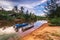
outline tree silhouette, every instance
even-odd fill
[[[23,11],[24,9],[25,8],[21,7],[21,13],[25,13]]]
[[[47,7],[44,8],[48,11],[47,16],[48,17],[52,18],[56,16],[56,12],[58,12],[56,10],[58,6],[56,3],[56,0],[49,0],[51,1],[47,1]]]
[[[14,6],[15,10],[18,10],[18,7],[16,6]]]
[[[44,8],[48,11],[47,15],[49,22],[54,25],[60,25],[60,6],[57,6],[60,4],[55,3],[58,1],[56,0],[49,0],[51,1],[47,1],[47,8]]]

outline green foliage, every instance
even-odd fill
[[[2,34],[4,35],[0,35],[0,40],[7,40],[11,37],[16,37],[18,35],[14,34]]]
[[[13,17],[6,15],[2,16],[1,14],[0,20],[5,20],[10,21],[14,19]]]
[[[55,25],[60,25],[60,5],[59,7],[57,3],[56,5],[56,0],[54,1],[55,0],[50,0],[50,2],[47,2],[47,8],[44,8],[48,11],[47,15],[48,19],[50,23],[50,24]]]
[[[21,21],[26,22],[31,22],[34,21],[32,22],[39,20],[45,19],[45,17],[42,17],[34,15],[35,14],[30,12],[30,14],[28,10],[25,12],[24,11],[24,7],[21,7],[21,9],[18,13],[17,10],[18,12],[17,6],[14,6],[13,10],[12,11],[8,11],[2,10],[0,12],[0,20],[5,20],[7,22],[5,22],[7,25],[11,23],[10,22],[14,21],[12,22],[16,23],[17,22],[16,19],[19,19],[18,22],[23,22]],[[3,23],[4,23],[4,22],[3,21]]]
[[[52,19],[51,17],[50,22],[52,25],[60,25],[60,18],[54,18]]]
[[[14,12],[14,10],[11,11],[7,11],[3,10],[0,11],[0,20],[5,20],[6,22],[6,23],[10,21],[10,22],[15,20],[16,19],[22,19],[22,21],[27,21],[25,22],[36,20],[35,18],[35,14],[34,16],[31,12],[30,15],[28,11],[26,11],[26,15],[23,10],[25,9],[22,7],[21,6],[21,11],[18,13]],[[17,7],[15,5],[14,9],[16,9],[17,12]],[[14,21],[14,23],[15,23],[15,22]],[[4,23],[4,25],[5,25],[5,24]]]
[[[46,20],[46,17],[38,16],[36,16],[38,20]]]

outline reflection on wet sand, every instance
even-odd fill
[[[19,30],[18,35],[22,36],[22,37],[30,33],[38,28],[45,23],[47,23],[47,21],[45,21],[41,20],[43,21],[38,21],[34,23],[34,27],[30,29],[23,32],[21,27]]]
[[[0,28],[0,35],[5,34],[15,33],[23,37],[24,36],[30,33],[38,28],[45,23],[47,23],[47,21],[43,20],[42,21],[38,21],[34,23],[34,27],[30,28],[30,29],[23,32],[21,27],[18,32],[15,31],[13,27],[14,26],[8,27],[7,28],[3,30],[3,28]],[[27,27],[28,27],[28,26],[27,25]]]

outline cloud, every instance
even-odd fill
[[[41,12],[40,13],[36,13],[37,16],[45,16],[45,13]]]
[[[4,1],[0,1],[0,6],[1,6],[6,10],[11,10],[13,7],[12,2]]]
[[[38,16],[45,16],[45,13],[42,13]]]
[[[37,13],[37,10],[41,10],[39,8],[35,9],[38,5],[40,5],[48,0],[0,0],[0,6],[1,6],[6,10],[10,10],[14,7],[13,6],[17,5],[19,10],[22,5],[25,9],[26,10],[24,11],[29,10],[29,12],[35,13],[37,15],[39,15],[39,14],[41,11]],[[41,6],[39,7],[43,8],[43,6]],[[41,15],[45,15],[43,13]]]
[[[35,13],[35,15],[40,15],[40,16],[43,16],[44,15],[44,13],[40,14],[40,12],[42,12],[40,8],[44,8],[44,6],[39,6],[39,7],[36,6],[40,5],[48,0],[41,0],[41,1],[32,2],[32,3],[22,3],[18,5],[19,8],[22,6],[25,8],[25,12],[26,10],[29,10],[29,12]],[[39,11],[39,12],[38,11]],[[38,12],[38,13],[37,12]]]
[[[60,0],[57,0],[56,2],[58,5],[59,7],[60,5]]]
[[[23,2],[25,3],[19,3],[19,5],[18,5],[19,7],[23,6],[27,8],[33,8],[38,5],[42,4],[44,2],[48,0],[40,0],[42,1],[31,2],[33,3],[29,3]],[[15,0],[11,0],[3,1],[5,0],[0,0],[0,6],[3,6],[3,8],[9,8],[10,9],[14,6],[12,5],[17,5],[18,3],[16,2],[17,3],[13,2],[10,1],[17,1]],[[16,0],[18,1],[20,0]],[[25,0],[23,0],[23,1],[24,1]],[[26,1],[27,1],[28,0],[26,0]],[[31,1],[32,1],[33,0],[31,0]]]
[[[17,2],[14,2],[6,0],[0,0],[0,6],[6,10],[9,11],[7,10],[12,10],[14,6],[18,4]]]
[[[43,10],[45,12],[49,12],[47,10]]]
[[[19,6],[23,6],[29,8],[34,8],[34,7],[39,5],[47,1],[48,0],[40,0],[42,1],[38,1],[30,3],[23,3],[19,4]]]
[[[57,0],[56,3],[60,3],[60,0]]]

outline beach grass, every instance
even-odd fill
[[[4,35],[0,35],[0,40],[7,40],[11,37],[17,37],[17,35],[15,34],[2,34]]]

